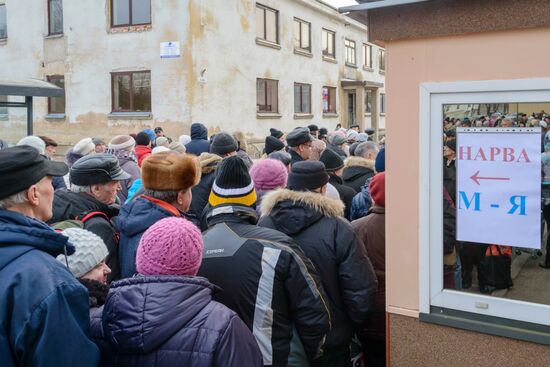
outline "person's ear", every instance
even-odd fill
[[[325,194],[327,191],[327,186],[326,184],[320,188],[320,192],[321,194]]]
[[[27,199],[29,203],[30,204],[34,206],[38,206],[40,202],[40,199],[37,187],[36,185],[31,185],[33,186],[30,186],[26,193]]]

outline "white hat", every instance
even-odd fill
[[[19,146],[24,145],[30,146],[36,149],[39,153],[39,154],[44,155],[46,146],[44,141],[40,138],[36,136],[28,136],[23,138],[15,145]]]
[[[348,140],[355,140],[359,137],[359,133],[356,131],[352,129],[350,129],[349,131],[348,129],[346,136]]]
[[[109,253],[104,241],[98,236],[90,231],[79,228],[68,228],[61,232],[61,234],[69,238],[69,242],[76,247],[76,252],[68,257],[69,270],[76,278],[80,278],[89,272],[106,259]],[[65,264],[65,255],[60,255],[56,258],[64,264]]]
[[[191,137],[188,135],[181,135],[179,138],[179,140],[180,144],[184,146],[191,141]]]
[[[119,135],[112,138],[108,145],[108,148],[112,150],[132,150],[135,146],[135,141],[132,136],[126,135]]]
[[[169,142],[168,138],[164,137],[159,137],[155,139],[155,145],[158,146],[166,146],[170,143]]]
[[[540,122],[539,120],[539,125],[544,128],[547,128],[547,124],[546,121],[542,120]]]
[[[152,149],[152,154],[155,154],[163,152],[169,152],[172,150],[164,146],[159,146]]]
[[[85,138],[81,140],[73,147],[72,151],[77,154],[79,154],[83,156],[87,155],[94,151],[95,151],[95,145],[93,142],[92,138]]]

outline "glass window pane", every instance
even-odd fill
[[[301,47],[304,49],[309,49],[310,47],[309,33],[309,29],[310,25],[307,23],[302,23],[301,26],[301,40],[302,42]]]
[[[328,54],[334,57],[335,56],[334,45],[334,33],[330,33],[329,31],[328,36]]]
[[[380,96],[380,113],[385,113],[385,94],[381,93]]]
[[[322,46],[323,54],[326,55],[328,54],[328,35],[327,31],[323,30],[322,31]]]
[[[266,92],[265,85],[265,80],[263,79],[257,79],[256,87],[257,91],[257,111],[261,112],[265,112],[266,108],[265,103]]]
[[[336,88],[329,88],[330,97],[329,112],[334,113],[336,112]]]
[[[65,113],[65,97],[51,97],[53,98],[49,98],[49,113],[58,114]],[[64,88],[64,77],[50,77],[52,78],[48,78],[49,82],[61,88]]]
[[[113,91],[114,105],[114,110],[119,111],[123,110],[128,111],[131,109],[130,98],[130,75],[126,74],[124,75],[114,75]]]
[[[129,4],[129,0],[112,0],[113,22],[113,26],[122,25],[126,25],[130,23]]]
[[[365,94],[365,112],[370,113],[372,112],[372,92],[371,90],[367,90]]]
[[[0,39],[5,38],[7,38],[7,22],[6,11],[6,7],[3,3],[3,5],[0,5]]]
[[[302,85],[302,105],[301,109],[302,113],[311,113],[310,102],[311,86],[309,85]]]
[[[264,9],[260,7],[256,7],[256,35],[258,38],[265,39],[264,28]]]
[[[268,83],[268,93],[267,98],[268,102],[267,111],[270,112],[278,112],[278,82],[273,80],[269,80]]]
[[[58,34],[63,33],[63,17],[62,4],[62,0],[49,0],[49,34]]]
[[[294,112],[296,113],[300,113],[301,111],[301,85],[299,84],[295,84],[294,87]]]
[[[266,40],[270,41],[271,42],[277,43],[277,15],[276,11],[266,10]]]
[[[134,107],[134,111],[151,111],[151,91],[150,72],[141,72],[137,73],[133,73],[133,89]]]
[[[132,0],[132,24],[151,24],[151,7],[150,0]]]
[[[293,25],[293,30],[294,46],[295,48],[299,48],[301,47],[300,36],[301,38],[300,26],[300,22],[296,20],[294,20]]]
[[[325,113],[329,112],[330,108],[329,106],[330,102],[329,88],[327,87],[323,87],[322,90],[322,99],[323,109],[323,113]]]

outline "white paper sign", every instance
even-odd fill
[[[161,42],[160,45],[160,57],[163,58],[177,58],[181,56],[180,51],[180,45],[179,41],[173,41],[169,42]]]
[[[541,135],[540,128],[493,129],[481,128],[458,128],[456,157],[457,179],[456,205],[457,209],[457,240],[487,244],[494,244],[537,249],[541,249]]]

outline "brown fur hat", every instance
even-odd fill
[[[154,154],[144,160],[142,166],[142,179],[143,185],[146,189],[158,191],[178,191],[190,189],[200,181],[201,173],[201,169],[197,157],[189,154],[179,154],[172,152]]]

